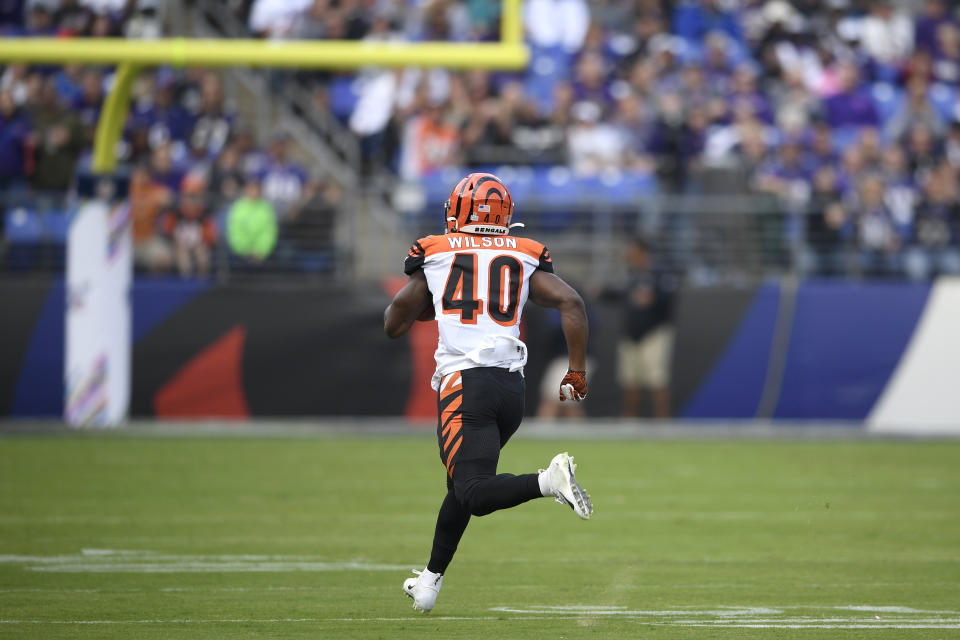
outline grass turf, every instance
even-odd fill
[[[431,437],[267,439],[247,438],[151,438],[107,436],[0,439],[0,638],[418,638],[424,635],[448,638],[835,638],[944,638],[960,633],[960,605],[960,442],[594,441],[516,440],[503,451],[501,471],[523,472],[545,465],[557,450],[570,450],[580,464],[578,476],[593,498],[597,510],[591,522],[581,522],[566,508],[545,499],[472,521],[431,616],[416,614],[399,587],[411,568],[422,568],[428,555],[436,510],[445,490],[443,472]]]

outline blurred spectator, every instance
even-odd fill
[[[43,207],[64,207],[67,193],[73,182],[75,166],[80,154],[89,142],[82,124],[71,111],[60,103],[53,78],[43,81],[38,103],[27,108],[33,127],[35,139],[35,167],[31,182]]]
[[[915,28],[915,43],[918,48],[931,52],[937,51],[938,45],[938,31],[943,25],[951,23],[944,0],[924,0],[923,8],[916,21]]]
[[[229,138],[233,124],[233,115],[227,112],[225,107],[221,83],[219,76],[211,72],[203,75],[200,86],[200,105],[190,138],[190,148],[199,150],[209,156],[217,155],[224,146]]]
[[[129,190],[129,203],[131,215],[135,267],[154,273],[167,272],[173,265],[173,256],[169,241],[159,233],[158,217],[163,212],[173,206],[173,193],[166,185],[153,181],[149,168],[140,166],[134,169],[131,175]]]
[[[582,47],[589,25],[589,12],[585,0],[528,0],[524,5],[524,22],[530,42],[537,47],[550,48],[557,47],[568,53],[575,53]]]
[[[277,243],[278,227],[275,213],[269,202],[261,196],[259,182],[251,179],[244,185],[242,197],[233,204],[229,211],[227,219],[227,240],[231,253],[249,265],[261,265],[273,251]]]
[[[73,109],[83,126],[87,127],[87,138],[92,140],[99,117],[104,97],[103,88],[103,79],[99,71],[92,69],[87,69],[83,74],[80,94],[73,101]]]
[[[940,136],[944,133],[945,125],[942,117],[929,97],[929,83],[925,77],[916,76],[909,79],[905,98],[898,110],[886,124],[885,132],[888,139],[895,140],[901,139],[913,123],[922,123],[932,131],[935,135]]]
[[[165,185],[171,192],[176,192],[179,188],[185,174],[173,162],[171,145],[167,143],[157,146],[153,151],[150,164],[151,180],[153,182]]]
[[[692,42],[700,42],[709,33],[713,31],[723,32],[733,40],[739,43],[743,43],[743,34],[741,25],[735,13],[723,9],[719,0],[682,0],[674,11],[673,22],[675,32],[682,37]]]
[[[281,222],[287,219],[290,209],[302,199],[307,179],[306,172],[301,166],[290,159],[289,154],[290,135],[286,134],[279,134],[272,141],[269,148],[267,163],[259,177],[261,184],[261,191],[264,198],[270,202]]]
[[[914,26],[908,14],[898,7],[890,0],[872,0],[869,14],[863,20],[860,42],[864,53],[877,62],[891,66],[903,61],[908,57],[913,48]]]
[[[600,121],[601,109],[595,102],[578,102],[573,107],[574,124],[568,130],[568,150],[570,165],[575,173],[585,176],[594,176],[608,170],[617,170],[621,165],[624,152],[623,141],[615,128],[608,124]]]
[[[420,177],[437,169],[454,164],[458,156],[459,146],[459,133],[456,127],[447,122],[443,108],[440,104],[427,104],[421,115],[415,116],[407,123],[404,134],[404,152],[401,161],[401,174],[408,179]]]
[[[51,8],[47,2],[34,2],[28,4],[27,15],[23,35],[33,37],[48,37],[54,35],[55,30]]]
[[[90,7],[84,5],[78,0],[61,0],[54,14],[53,21],[57,27],[58,36],[79,36],[86,35],[91,30],[94,14]]]
[[[12,27],[22,25],[24,12],[24,7],[26,0],[2,0],[0,3],[0,28],[10,29]]]
[[[664,187],[672,191],[680,191],[686,183],[688,172],[693,168],[706,143],[706,115],[703,109],[691,109],[688,118],[685,113],[680,95],[670,92],[661,95],[659,101],[659,116],[652,129],[647,149],[656,159],[658,176],[662,179]]]
[[[899,145],[890,145],[883,151],[881,171],[885,187],[884,192],[884,200],[890,210],[896,224],[901,227],[906,228],[913,224],[916,199],[916,187],[907,165],[905,153]]]
[[[246,177],[241,168],[240,156],[236,144],[232,144],[225,147],[212,166],[208,177],[208,190],[211,200],[215,207],[219,207],[222,203],[231,202],[239,197]]]
[[[615,117],[613,123],[623,147],[623,165],[627,170],[645,173],[651,173],[655,168],[655,163],[648,153],[647,145],[650,135],[650,129],[652,125],[645,110],[644,103],[631,93],[618,101]]]
[[[143,39],[155,39],[162,36],[163,27],[160,12],[161,5],[159,0],[138,0],[135,10],[132,15],[126,22],[123,35],[128,38]]]
[[[24,105],[28,99],[29,89],[29,70],[26,65],[14,63],[7,66],[0,78],[0,90],[9,91],[14,102],[19,106]]]
[[[960,274],[960,195],[958,191],[958,178],[956,170],[947,163],[942,163],[931,175],[927,182],[922,199],[918,205],[912,246],[907,252],[905,259],[905,268],[908,275],[916,279],[926,279],[935,274]]]
[[[941,155],[938,142],[935,138],[931,129],[923,122],[911,123],[906,140],[906,152],[912,177],[915,183],[920,184],[925,182],[930,172],[937,164]]]
[[[812,126],[809,148],[810,163],[817,168],[825,166],[836,166],[838,159],[838,155],[835,146],[831,129],[824,122],[820,121]]]
[[[202,175],[195,173],[185,175],[180,185],[178,203],[164,214],[163,229],[171,241],[175,263],[180,277],[204,276],[209,275],[211,264],[211,250],[216,240],[216,229],[209,213],[206,197],[206,182]]]
[[[853,234],[852,222],[842,202],[842,195],[836,172],[830,165],[818,168],[813,177],[811,195],[808,204],[806,220],[807,224],[806,235],[815,255],[808,257],[807,262],[815,262],[812,270],[824,275],[837,275],[846,272],[845,250]]]
[[[749,109],[753,116],[766,123],[773,123],[772,109],[766,96],[757,89],[757,73],[753,66],[748,64],[743,64],[737,68],[732,81],[732,89],[728,97],[728,101],[732,113],[741,109]]]
[[[860,181],[858,197],[852,208],[851,214],[856,226],[857,234],[857,245],[860,250],[861,269],[868,275],[889,275],[897,273],[899,266],[898,254],[904,242],[909,236],[909,228],[904,225],[898,225],[884,198],[884,182],[879,174],[869,174]]]
[[[960,119],[952,123],[949,130],[948,135],[944,145],[944,154],[945,158],[954,169],[960,170]]]
[[[623,392],[622,412],[624,416],[638,416],[642,392],[649,389],[654,417],[665,418],[670,416],[670,377],[673,341],[673,301],[679,283],[674,275],[656,269],[648,246],[644,241],[637,239],[630,244],[626,255],[628,270],[627,282],[622,287],[606,287],[601,294],[602,299],[619,302],[623,307],[623,331],[618,352],[618,381]]]
[[[939,81],[955,87],[960,86],[960,28],[956,24],[945,22],[939,26],[936,32],[937,43],[933,65],[933,76]]]
[[[414,40],[425,41],[441,40],[458,41],[466,39],[469,31],[469,16],[463,3],[446,0],[426,0],[415,5],[407,10],[406,35]]]
[[[254,0],[250,13],[249,22],[250,31],[258,37],[275,38],[284,38],[289,37],[295,28],[298,20],[311,6],[313,0]]]
[[[879,121],[872,98],[867,88],[861,84],[859,71],[853,62],[843,62],[840,67],[840,92],[827,98],[824,102],[826,120],[832,128],[836,128],[848,126],[877,126]]]
[[[581,102],[591,102],[600,107],[602,116],[609,115],[613,101],[613,97],[610,93],[604,61],[601,55],[594,52],[587,52],[579,60],[576,67],[575,81],[573,87],[575,100]]]
[[[28,169],[27,163],[31,150],[30,145],[31,133],[29,120],[15,102],[11,90],[0,90],[0,202],[8,206],[22,205],[26,192],[24,181]]]
[[[176,156],[183,156],[185,152],[184,143],[189,137],[196,118],[176,100],[174,77],[167,72],[160,72],[153,78],[145,81],[144,94],[143,99],[134,105],[131,119],[140,125],[148,127],[150,148],[154,148],[171,142],[174,146],[171,153]]]
[[[293,207],[284,226],[284,232],[287,236],[287,243],[300,252],[311,254],[322,252],[332,253],[335,246],[334,235],[338,209],[342,199],[342,190],[335,182],[313,180],[306,186],[302,200]],[[332,255],[327,255],[331,262],[327,267],[332,267]]]
[[[809,166],[805,163],[800,143],[796,140],[787,140],[781,145],[777,158],[769,161],[759,168],[754,186],[757,190],[775,195],[788,213],[802,213],[805,209],[810,196],[811,175]]]

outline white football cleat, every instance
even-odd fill
[[[583,519],[589,519],[593,512],[592,504],[589,496],[585,490],[580,486],[575,477],[574,471],[576,467],[574,460],[568,453],[564,452],[556,455],[546,470],[541,472],[546,474],[548,485],[557,502],[562,504],[566,504],[572,508],[576,515]]]
[[[430,612],[434,606],[440,589],[442,585],[443,575],[431,573],[426,569],[423,571],[412,570],[419,577],[413,578],[409,578],[404,581],[403,588],[404,593],[414,600],[413,608],[424,613]]]

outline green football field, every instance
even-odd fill
[[[502,471],[527,472],[545,465],[556,452],[569,449],[579,463],[578,476],[597,506],[593,520],[580,522],[568,508],[545,499],[472,521],[432,614],[417,614],[400,588],[404,578],[427,561],[436,510],[446,488],[433,437],[426,435],[389,437],[165,437],[105,435],[0,438],[0,637],[21,638],[631,638],[944,638],[960,636],[960,441],[608,440],[520,439],[508,445],[500,462]]]

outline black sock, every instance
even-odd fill
[[[444,498],[438,515],[430,560],[427,565],[427,569],[432,572],[441,574],[445,572],[447,567],[451,561],[470,518],[470,514],[456,499],[455,492],[451,489]]]

